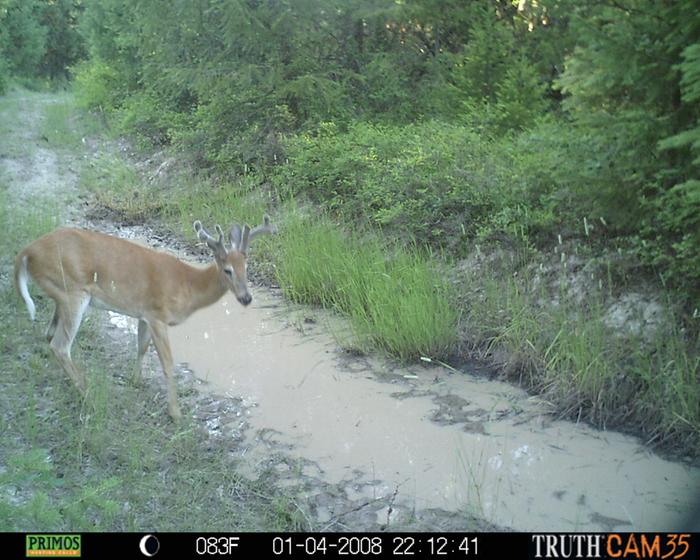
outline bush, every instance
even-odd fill
[[[173,130],[179,129],[185,121],[186,117],[169,109],[166,105],[154,92],[145,91],[132,94],[115,113],[117,123],[120,130],[132,134],[142,143],[149,145],[161,145],[170,143],[172,138]]]
[[[468,251],[465,243],[475,236],[485,236],[497,230],[512,230],[514,226],[522,229],[523,209],[528,200],[520,162],[507,145],[488,140],[464,127],[434,121],[406,126],[381,126],[364,123],[355,124],[346,132],[341,132],[332,124],[322,125],[316,133],[290,136],[283,143],[289,163],[274,170],[273,181],[278,189],[304,195],[330,209],[379,226],[401,236],[450,249],[459,254]]]
[[[123,92],[118,73],[109,65],[98,60],[94,60],[77,65],[73,70],[76,98],[76,103],[82,108],[105,111],[118,106],[123,98]]]

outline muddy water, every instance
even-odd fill
[[[213,391],[239,397],[250,406],[250,461],[264,461],[265,447],[254,443],[262,434],[292,456],[312,461],[325,481],[344,485],[348,494],[364,494],[368,499],[394,495],[392,515],[430,508],[480,515],[497,524],[521,530],[668,530],[688,528],[690,513],[700,495],[700,469],[664,460],[645,449],[638,440],[613,432],[602,432],[569,422],[549,421],[544,404],[509,385],[434,367],[416,367],[400,370],[380,361],[343,355],[323,318],[309,321],[305,313],[290,311],[275,293],[257,289],[253,304],[245,310],[231,296],[192,316],[184,324],[170,330],[176,361],[186,362]]]

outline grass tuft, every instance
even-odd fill
[[[279,282],[285,294],[293,301],[320,305],[337,310],[350,318],[352,329],[361,346],[380,348],[401,359],[416,359],[421,356],[444,357],[456,341],[457,314],[448,297],[447,286],[436,270],[436,263],[412,248],[390,247],[375,235],[368,234],[350,235],[326,217],[310,219],[297,211],[289,215],[276,243],[277,269]]]

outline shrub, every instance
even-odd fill
[[[341,132],[332,124],[323,125],[314,133],[287,137],[283,145],[289,163],[276,169],[273,181],[278,189],[304,195],[330,209],[373,224],[404,237],[413,237],[419,241],[449,248],[459,253],[465,250],[464,243],[477,235],[487,235],[495,229],[510,228],[519,217],[514,208],[525,202],[526,193],[517,158],[503,150],[502,146],[462,127],[434,121],[406,126],[381,126],[361,123],[351,126],[347,132]]]
[[[76,102],[82,108],[105,111],[118,106],[123,98],[123,93],[118,73],[109,65],[98,60],[93,60],[76,66],[73,71]]]

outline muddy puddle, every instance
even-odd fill
[[[679,530],[695,524],[690,516],[700,494],[700,469],[662,459],[645,448],[639,440],[614,432],[603,432],[569,422],[549,420],[545,404],[510,385],[429,365],[400,369],[385,361],[342,353],[333,334],[339,327],[316,312],[289,308],[275,291],[257,288],[252,306],[244,309],[231,296],[193,315],[183,325],[170,329],[175,361],[187,364],[212,392],[244,400],[249,424],[245,455],[252,472],[276,449],[299,461],[298,475],[311,474],[344,488],[350,499],[391,497],[391,508],[376,515],[388,518],[430,508],[446,510],[457,516],[477,515],[497,525],[522,530],[581,531],[618,530]]]

